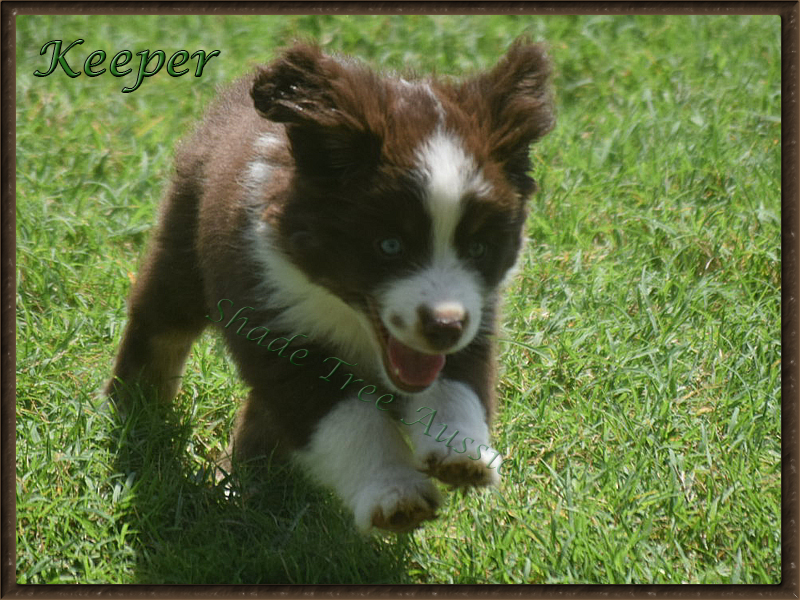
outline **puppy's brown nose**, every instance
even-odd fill
[[[423,336],[433,349],[439,351],[445,351],[457,343],[462,335],[468,319],[468,315],[460,304],[452,303],[448,303],[433,307],[426,305],[420,305],[417,310],[420,328]]]

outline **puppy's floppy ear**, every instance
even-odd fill
[[[464,83],[459,90],[460,101],[488,127],[488,144],[492,158],[503,164],[508,176],[524,195],[535,189],[535,183],[527,175],[530,165],[528,151],[530,144],[538,140],[551,130],[555,123],[554,107],[549,85],[551,69],[544,46],[533,44],[526,38],[519,38],[494,68]]]
[[[376,97],[384,90],[377,78],[370,70],[355,64],[344,63],[324,55],[314,46],[296,45],[271,64],[257,73],[251,91],[256,110],[262,116],[272,121],[285,123],[297,166],[308,177],[346,182],[365,175],[375,167],[380,157],[381,137],[369,127],[369,119],[376,111]]]

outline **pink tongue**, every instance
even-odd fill
[[[404,383],[412,387],[426,387],[432,383],[445,364],[445,355],[430,355],[416,351],[389,335],[387,346],[389,360],[396,376]]]

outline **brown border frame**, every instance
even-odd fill
[[[495,2],[314,2],[24,2],[11,0],[0,5],[0,97],[7,100],[0,107],[0,319],[0,597],[61,597],[84,596],[111,597],[301,597],[309,594],[332,597],[428,598],[439,597],[591,597],[800,598],[798,583],[798,447],[797,356],[798,318],[798,162],[800,155],[798,133],[799,23],[799,2],[585,2]],[[17,585],[15,579],[16,558],[15,549],[15,378],[16,368],[15,191],[16,187],[15,84],[15,16],[31,14],[181,14],[212,12],[216,14],[476,14],[606,14],[725,14],[781,15],[781,46],[782,258],[782,306],[781,329],[782,355],[782,481],[782,582],[778,585],[618,585],[598,586],[576,585],[551,586],[537,585],[452,585],[334,586],[330,585],[198,586],[94,585]]]

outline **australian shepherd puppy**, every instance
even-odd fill
[[[129,301],[129,317],[107,392],[121,411],[129,410],[134,386],[158,403],[175,396],[191,344],[208,324],[217,323],[251,392],[238,417],[231,450],[235,462],[279,451],[302,464],[316,480],[332,488],[353,513],[359,529],[409,530],[435,515],[440,497],[432,477],[452,486],[482,486],[499,483],[497,454],[489,444],[489,424],[495,408],[493,340],[500,284],[514,264],[521,245],[527,198],[537,187],[529,175],[529,146],[553,128],[554,116],[548,85],[549,64],[542,47],[518,40],[491,70],[460,81],[382,76],[350,58],[327,56],[311,45],[296,45],[222,94],[192,137],[177,150],[176,170],[164,202],[160,224]]]

